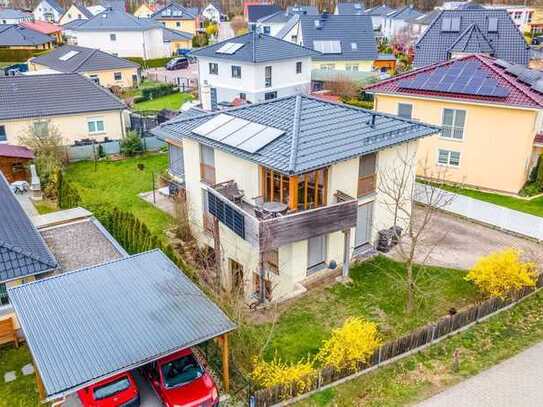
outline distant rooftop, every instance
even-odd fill
[[[248,23],[256,23],[260,19],[266,16],[282,11],[280,7],[274,4],[256,4],[247,6],[248,14]]]
[[[193,9],[192,10],[185,7],[180,4],[173,2],[158,10],[152,14],[151,18],[157,20],[194,20],[199,13]]]
[[[80,24],[69,28],[74,31],[108,31],[112,30],[121,31],[144,31],[163,27],[160,23],[152,19],[146,18],[138,18],[122,10],[108,8],[104,11],[90,19],[84,21]]]
[[[19,25],[12,24],[0,25],[0,47],[30,46],[36,46],[51,43],[54,39],[50,36]]]
[[[350,2],[346,3],[337,3],[336,6],[339,15],[359,15],[364,14],[364,4],[360,2]]]
[[[5,19],[23,19],[28,18],[32,15],[31,14],[18,9],[2,8],[0,8],[0,20]]]

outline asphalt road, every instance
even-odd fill
[[[460,406],[479,407],[538,407],[543,406],[543,342],[514,357],[503,362],[480,374],[457,385],[417,405],[416,407],[456,407]]]

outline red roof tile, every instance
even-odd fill
[[[60,27],[54,24],[48,22],[36,20],[37,21],[29,22],[22,22],[20,25],[32,30],[48,35],[61,31]]]
[[[505,72],[505,68],[500,67],[493,62],[497,59],[482,55],[473,54],[467,56],[430,65],[372,84],[364,89],[370,93],[422,96],[438,98],[456,99],[466,101],[534,108],[543,108],[543,94],[537,92],[531,89],[529,85],[519,81],[516,77]],[[481,66],[489,76],[495,79],[499,85],[508,89],[509,93],[507,97],[484,96],[479,96],[436,91],[432,91],[409,89],[400,89],[399,84],[400,80],[408,78],[413,78],[419,75],[426,75],[439,67],[446,66],[460,60],[472,60],[475,59],[481,61]]]
[[[23,146],[18,146],[6,144],[0,144],[0,157],[11,157],[31,159],[34,158],[33,154],[31,150]]]

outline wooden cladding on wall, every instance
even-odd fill
[[[274,249],[286,244],[333,232],[350,228],[356,226],[357,212],[357,200],[339,203],[328,206],[270,219],[260,222],[259,235],[260,247],[262,251]]]

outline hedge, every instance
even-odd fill
[[[37,50],[15,49],[0,49],[0,62],[25,62],[32,57],[41,55],[52,51],[48,49],[46,50]]]
[[[143,58],[139,57],[126,57],[125,59],[129,60],[138,64],[143,68],[156,68],[163,67],[173,58],[171,57],[167,57],[154,59],[150,59],[144,60]]]
[[[174,85],[170,84],[161,84],[159,85],[142,89],[142,96],[143,100],[149,100],[164,96],[171,94],[175,92]]]

